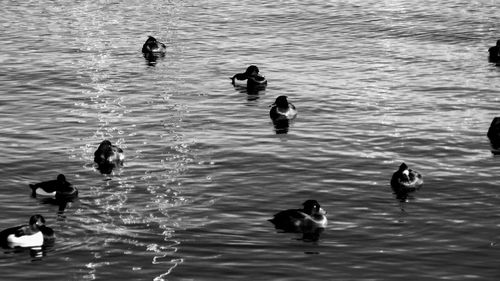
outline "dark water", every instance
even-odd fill
[[[169,1],[2,1],[0,43],[0,229],[26,222],[31,214],[41,213],[56,232],[56,241],[43,258],[31,258],[28,251],[0,253],[0,280],[458,280],[498,280],[500,225],[499,158],[491,155],[486,133],[493,116],[499,115],[500,69],[487,62],[487,49],[497,41],[500,18],[495,1],[320,1]],[[329,224],[317,243],[300,241],[300,234],[277,233],[267,220],[278,210],[298,207],[307,199],[317,199],[328,212]],[[52,179],[61,172],[80,190],[80,199],[58,214],[58,207],[30,197],[28,183]],[[405,202],[397,201],[389,185],[390,177],[402,161],[423,174],[425,185]],[[126,153],[125,166],[109,176],[101,175],[93,165],[93,152],[103,138],[118,144]],[[248,95],[232,87],[228,78],[251,64],[257,64],[270,83],[260,95]],[[269,106],[280,95],[287,95],[300,112],[286,134],[277,135],[268,116]],[[153,66],[147,65],[139,50],[149,34],[167,42],[167,55]]]

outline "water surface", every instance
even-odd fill
[[[31,258],[28,251],[3,251],[0,255],[1,278],[16,280],[397,280],[409,277],[420,280],[495,280],[499,279],[499,199],[498,158],[491,155],[486,133],[492,119],[498,114],[499,68],[487,62],[487,49],[497,41],[499,16],[495,1],[405,1],[231,1],[80,1],[69,2],[57,1],[2,1],[0,73],[0,200],[2,229],[26,222],[31,214],[41,213],[57,234],[56,244],[46,250],[42,258]],[[302,242],[300,234],[278,233],[267,220],[280,209],[297,208],[307,199],[316,199],[328,211],[329,225],[317,242]],[[61,172],[80,190],[80,198],[60,213],[58,207],[30,197],[29,183],[55,178]],[[402,161],[424,174],[424,187],[402,202],[396,199],[389,185],[390,177]],[[93,152],[104,138],[122,147],[127,155],[124,167],[102,176],[93,165]],[[232,87],[228,78],[251,64],[257,64],[270,83],[265,91],[250,96]],[[287,95],[300,112],[286,134],[276,134],[267,112],[278,95]],[[139,51],[149,34],[167,43],[166,57],[149,66]]]

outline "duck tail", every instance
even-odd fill
[[[29,184],[30,189],[31,187],[32,192],[31,196],[34,197],[36,197],[36,192],[37,186],[33,184]]]

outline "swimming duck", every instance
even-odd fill
[[[69,183],[66,178],[63,174],[59,174],[56,179],[57,180],[52,180],[29,185],[32,190],[32,196],[35,197],[40,196],[53,198],[59,201],[70,201],[78,196],[78,190]]]
[[[50,228],[45,225],[45,218],[41,215],[34,215],[30,217],[29,225],[23,225],[9,228],[4,230],[0,232],[0,246],[4,248],[27,247],[40,247],[50,241],[54,236],[54,231]]]
[[[145,54],[157,54],[155,55],[165,54],[166,50],[166,45],[158,40],[152,36],[148,36],[148,38],[144,44],[143,43],[142,52]]]
[[[394,173],[391,179],[391,187],[393,188],[394,192],[398,194],[402,193],[406,193],[414,191],[420,188],[423,184],[423,178],[421,174],[411,169],[403,162],[400,166],[398,170]]]
[[[94,153],[94,162],[98,163],[98,168],[101,172],[106,174],[111,173],[112,169],[118,166],[123,165],[124,155],[123,150],[116,146],[111,144],[110,140],[105,140],[101,142],[98,148]]]
[[[297,114],[297,111],[295,106],[287,100],[287,96],[279,96],[274,103],[269,106],[271,106],[270,113],[270,117],[273,121],[286,120],[291,120],[295,118]]]
[[[492,121],[489,128],[487,133],[487,137],[489,138],[492,149],[492,153],[495,154],[500,154],[500,117],[495,117]]]
[[[166,53],[166,45],[163,43],[158,41],[158,40],[151,36],[150,35],[142,47],[142,51],[143,55],[146,60],[148,65],[152,66],[156,66],[156,61],[164,57]]]
[[[273,218],[268,220],[274,224],[276,229],[280,229],[286,232],[297,232],[308,233],[313,232],[318,228],[324,229],[327,225],[326,211],[321,208],[319,203],[315,200],[308,200],[303,203],[303,209],[290,209],[278,212]]]
[[[491,47],[488,49],[489,55],[489,61],[492,62],[498,62],[500,59],[500,40],[497,40],[496,45]]]
[[[253,88],[264,87],[267,85],[267,81],[265,77],[259,74],[259,70],[257,66],[253,65],[250,65],[246,70],[244,73],[238,73],[231,77],[230,78],[232,82],[233,85],[236,86],[236,81],[234,80],[247,80],[246,84],[247,88]]]

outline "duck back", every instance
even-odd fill
[[[38,247],[43,245],[44,239],[42,232],[38,231],[32,234],[22,234],[22,229],[28,226],[24,225],[20,226],[9,228],[0,232],[0,245],[4,248],[27,247]]]

